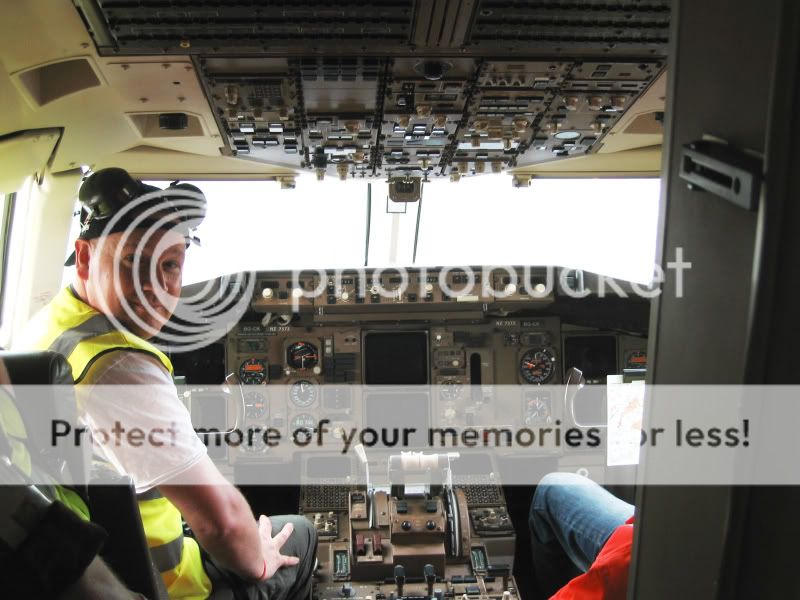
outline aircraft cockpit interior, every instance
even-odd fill
[[[781,187],[790,153],[781,151],[797,117],[774,125],[793,103],[777,82],[790,68],[798,9],[781,0],[767,0],[761,10],[712,0],[439,0],[339,1],[30,0],[0,3],[0,241],[0,338],[12,385],[41,383],[15,354],[37,312],[84,302],[103,314],[74,323],[35,348],[62,354],[78,395],[95,362],[124,346],[166,373],[216,475],[234,484],[254,515],[301,515],[317,540],[310,593],[312,600],[535,600],[546,597],[535,573],[537,534],[531,505],[539,480],[553,472],[595,481],[632,511],[622,584],[628,598],[745,598],[753,588],[737,566],[752,558],[748,540],[765,541],[755,507],[785,506],[778,493],[735,486],[680,487],[681,479],[644,449],[658,413],[646,400],[653,384],[732,384],[761,382],[753,369],[769,369],[771,313],[784,292],[769,294],[774,276],[796,286],[791,250],[781,251],[792,208],[763,200]],[[92,302],[89,252],[96,247],[95,223],[113,223],[128,205],[152,192],[172,210],[131,218],[161,234],[177,222],[185,238],[174,301],[153,300],[163,318],[151,335],[136,337],[148,307],[127,287],[114,302],[133,303],[131,322]],[[217,597],[211,591],[181,592],[180,562],[152,544],[141,486],[169,497],[189,521],[185,501],[166,475],[145,487],[134,475],[112,507],[130,506],[136,541],[112,526],[102,556],[124,587],[152,598]],[[75,417],[98,436],[100,421],[85,402]],[[112,344],[99,324],[111,319],[121,332]],[[687,536],[702,529],[695,564]],[[648,472],[670,474],[654,485],[640,485]],[[140,271],[139,246],[122,260]],[[125,460],[107,460],[125,478]],[[780,560],[759,568],[783,574]],[[97,515],[114,516],[98,499]],[[191,215],[177,216],[188,197]],[[138,531],[140,514],[150,551]]]

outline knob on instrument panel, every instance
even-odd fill
[[[434,566],[430,564],[426,564],[423,569],[424,577],[425,581],[427,585],[427,595],[429,598],[433,596],[433,586],[436,580],[435,570]]]
[[[397,587],[397,591],[398,597],[403,597],[403,589],[406,578],[406,574],[405,569],[403,565],[398,564],[394,568],[394,577]]]

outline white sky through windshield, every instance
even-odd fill
[[[508,175],[489,175],[465,179],[456,184],[439,180],[425,185],[422,202],[404,206],[388,202],[386,181],[372,181],[368,267],[491,265],[549,265],[579,268],[631,281],[649,283],[652,279],[655,254],[660,183],[658,179],[534,179],[529,188],[513,189]],[[208,198],[208,214],[198,233],[203,245],[189,249],[184,275],[184,285],[239,271],[354,268],[364,266],[366,252],[368,181],[360,180],[341,181],[328,179],[322,182],[300,176],[295,190],[281,190],[277,183],[258,181],[195,181]],[[414,240],[419,216],[416,260],[414,260]],[[164,188],[167,182],[151,182]]]

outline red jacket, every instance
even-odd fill
[[[633,516],[625,524],[618,527],[609,538],[590,567],[588,571],[574,578],[554,595],[550,600],[625,600],[627,595],[628,575],[633,537]]]

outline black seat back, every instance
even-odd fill
[[[0,357],[4,362],[14,388],[14,402],[24,422],[28,436],[28,449],[35,464],[62,482],[85,482],[89,464],[90,446],[88,437],[83,445],[68,444],[54,448],[51,442],[52,419],[61,419],[73,425],[77,424],[76,414],[77,410],[72,384],[71,368],[63,356],[52,352],[2,352]],[[167,598],[162,578],[153,564],[146,541],[134,488],[130,479],[105,468],[93,469],[88,491],[84,486],[74,485],[78,492],[87,497],[93,521],[104,528],[110,534],[101,554],[128,588],[154,600]]]
[[[132,480],[128,477],[114,472],[104,470],[100,473],[94,472],[89,490],[92,514],[92,520],[103,527],[108,532],[108,538],[101,554],[113,570],[129,589],[136,591],[151,599],[167,599],[167,592],[160,574],[153,563],[147,544]]]
[[[85,481],[91,453],[87,438],[82,446],[74,443],[74,436],[60,441],[56,448],[52,443],[52,430],[57,422],[68,423],[71,429],[77,425],[77,411],[72,387],[73,381],[70,366],[62,355],[52,352],[13,352],[1,351],[0,356],[4,363],[14,386],[15,403],[27,430],[29,452],[36,463],[63,482],[74,482],[79,489]],[[81,492],[85,497],[85,489]]]

